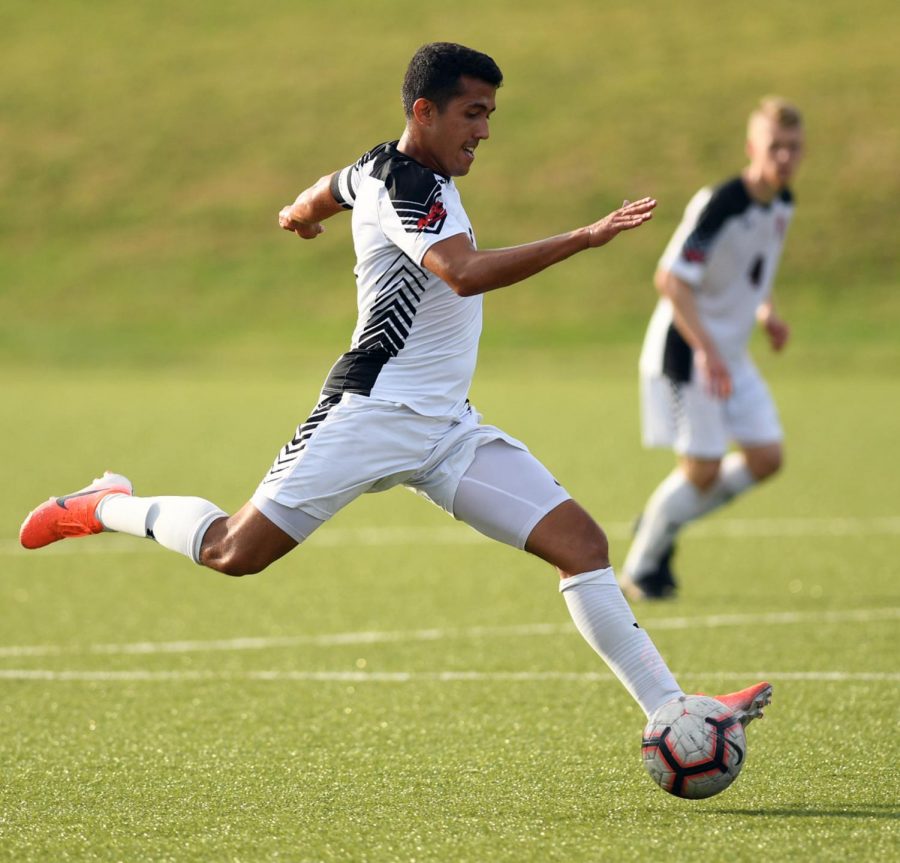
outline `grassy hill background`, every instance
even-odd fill
[[[897,228],[900,205],[900,86],[895,57],[900,8],[887,0],[785,4],[648,0],[627,6],[582,0],[433,4],[328,2],[164,2],[125,4],[103,0],[47,0],[39,4],[13,4],[0,12],[0,140],[0,365],[9,370],[83,366],[266,368],[313,360],[324,368],[346,346],[355,314],[351,243],[339,216],[316,243],[302,243],[277,229],[276,211],[310,182],[403,130],[398,89],[407,60],[418,44],[437,39],[461,41],[493,54],[506,74],[489,140],[460,186],[482,248],[527,241],[592,221],[628,197],[653,193],[661,202],[653,224],[598,253],[582,255],[516,288],[489,297],[484,347],[489,357],[527,345],[623,351],[630,366],[654,297],[649,275],[688,198],[701,184],[724,178],[742,167],[744,119],[761,93],[780,92],[799,102],[808,117],[809,156],[796,188],[799,209],[779,279],[780,304],[795,325],[797,361],[898,369]]]

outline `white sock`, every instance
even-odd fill
[[[113,494],[103,498],[95,513],[105,529],[153,539],[163,546],[186,556],[198,564],[202,539],[209,526],[216,520],[227,515],[223,510],[205,499],[194,497],[166,496],[156,497],[138,497],[120,494]]]
[[[713,486],[702,495],[701,510],[694,518],[707,513],[730,501],[737,496],[750,488],[756,481],[747,464],[743,454],[735,451],[725,456],[721,463],[719,475]]]
[[[662,557],[683,525],[716,509],[751,487],[756,482],[741,453],[732,452],[722,460],[719,475],[711,488],[705,491],[700,490],[690,482],[680,468],[676,468],[657,488],[648,500],[623,568],[631,579],[656,570]]]
[[[639,627],[617,583],[613,568],[608,568],[580,574],[561,580],[560,587],[575,625],[594,650],[601,656],[648,716],[663,704],[684,694],[647,633]]]

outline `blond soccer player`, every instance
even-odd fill
[[[749,163],[738,176],[696,192],[659,263],[654,282],[661,296],[649,324],[640,359],[642,431],[645,446],[672,448],[678,464],[647,500],[621,574],[622,589],[633,599],[671,598],[677,587],[670,563],[677,535],[684,525],[701,517],[776,474],[783,461],[783,435],[776,406],[747,349],[754,326],[762,326],[774,351],[781,351],[789,340],[789,328],[776,311],[772,286],[795,205],[790,185],[804,154],[804,127],[799,109],[780,97],[765,97],[749,117],[746,146]]]

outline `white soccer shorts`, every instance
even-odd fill
[[[570,496],[523,444],[494,426],[480,424],[480,416],[468,405],[457,419],[423,416],[402,405],[353,394],[324,399],[283,449],[251,498],[257,509],[299,543],[359,495],[403,485],[490,537],[522,549],[536,522]]]
[[[784,438],[778,412],[767,385],[753,363],[747,360],[731,368],[733,391],[731,397],[725,400],[717,399],[710,395],[700,381],[677,383],[662,375],[641,374],[641,411],[643,444],[648,447],[670,448],[680,455],[698,458],[718,459],[725,455],[731,442],[750,447],[779,443]]]

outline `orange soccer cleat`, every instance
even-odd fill
[[[728,707],[738,716],[742,726],[746,727],[752,720],[763,717],[763,710],[771,701],[773,686],[767,682],[761,682],[737,692],[723,695],[711,696]]]
[[[133,491],[132,483],[123,476],[108,471],[88,486],[76,492],[60,497],[53,497],[30,512],[21,526],[19,536],[22,546],[29,549],[37,549],[65,538],[85,536],[102,532],[104,528],[95,513],[101,500],[111,494],[122,494],[131,495]]]

